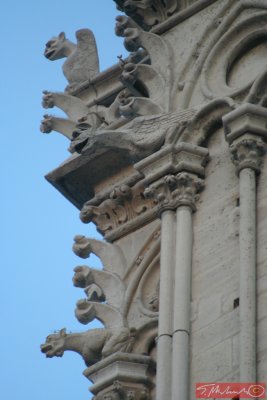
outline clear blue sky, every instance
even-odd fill
[[[75,321],[74,312],[76,300],[84,297],[83,291],[72,286],[73,267],[86,263],[91,266],[99,266],[98,260],[93,258],[85,262],[74,255],[71,249],[74,235],[80,233],[91,237],[96,234],[94,228],[80,223],[78,211],[42,177],[56,167],[69,156],[67,140],[55,132],[45,136],[39,132],[40,121],[45,111],[41,106],[42,90],[62,91],[67,84],[61,70],[61,62],[50,62],[43,57],[44,43],[53,36],[64,30],[70,40],[74,40],[75,30],[88,27],[94,31],[99,51],[101,71],[117,62],[117,55],[125,54],[121,39],[114,35],[115,16],[119,14],[112,0],[56,0],[36,1],[30,0],[16,1],[8,0],[1,5],[1,81],[1,128],[2,148],[0,160],[1,166],[1,256],[2,265],[1,306],[2,313],[0,335],[1,349],[0,398],[6,400],[83,400],[91,398],[88,391],[90,383],[81,375],[85,367],[80,356],[73,353],[66,353],[63,358],[46,359],[38,348],[49,333],[64,327],[72,331],[83,331],[88,328]]]

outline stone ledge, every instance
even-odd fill
[[[84,376],[93,382],[93,386],[90,387],[90,391],[95,395],[108,390],[114,390],[113,386],[114,382],[118,382],[120,385],[124,385],[128,387],[134,386],[136,388],[140,389],[145,388],[150,389],[153,385],[151,380],[151,376],[154,375],[156,366],[154,361],[150,357],[137,354],[125,353],[117,352],[94,365],[94,366],[88,368],[83,372]]]
[[[225,129],[227,141],[231,143],[238,138],[243,135],[248,133],[254,135],[260,136],[265,138],[266,141],[267,137],[267,109],[260,106],[258,106],[251,104],[247,103],[242,105],[235,110],[231,112],[223,117],[223,124]]]

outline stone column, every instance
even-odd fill
[[[249,104],[245,104],[227,115],[223,119],[227,139],[229,142],[233,160],[236,166],[240,187],[240,249],[239,247],[240,255],[240,382],[256,382],[257,378],[257,357],[256,359],[257,347],[256,342],[257,334],[256,330],[257,324],[257,302],[256,269],[257,263],[256,256],[257,244],[256,221],[256,174],[260,173],[260,168],[264,151],[264,139],[267,140],[267,131],[266,127],[267,115],[267,109]]]
[[[198,193],[203,186],[201,180],[197,178],[204,175],[204,165],[207,161],[208,150],[200,147],[182,143],[175,147],[150,157],[149,164],[142,162],[137,165],[138,169],[145,175],[145,179],[149,186],[145,193],[149,197],[153,198],[158,205],[158,210],[162,219],[161,244],[160,302],[159,315],[159,328],[157,348],[157,367],[156,396],[157,400],[168,399],[179,399],[183,400],[188,398],[189,354],[189,342],[191,275],[192,244],[193,240],[192,213],[195,209],[195,201]]]
[[[159,304],[159,319],[157,343],[157,356],[156,399],[161,400],[164,398],[171,398],[172,341],[173,323],[172,319],[173,307],[174,266],[175,248],[175,209],[176,205],[171,197],[170,192],[168,176],[158,181],[156,186],[152,186],[145,191],[146,196],[154,199],[158,206],[158,213],[161,218],[161,234],[160,273]]]
[[[161,400],[165,397],[170,399],[171,381],[171,365],[172,343],[172,333],[173,283],[174,254],[175,246],[175,212],[170,209],[164,209],[161,214],[161,244],[160,265],[162,266],[160,269],[160,285],[159,316],[158,336],[157,343],[157,384],[156,399]]]
[[[193,227],[192,212],[196,210],[195,203],[198,196],[198,192],[203,188],[203,181],[199,179],[194,174],[180,173],[176,177],[176,188],[175,190],[177,198],[176,223],[176,245],[175,266],[174,289],[173,335],[172,366],[172,400],[183,400],[188,398],[189,378],[189,362],[190,358],[189,351],[190,319],[191,291],[192,252],[193,236]]]

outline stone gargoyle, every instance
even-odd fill
[[[117,351],[130,352],[133,346],[135,334],[135,328],[117,327],[106,329],[102,328],[92,329],[82,333],[66,333],[66,328],[62,329],[57,333],[52,334],[47,337],[45,343],[41,345],[41,350],[48,358],[57,357],[62,357],[65,351],[73,351],[79,353],[88,367]]]
[[[79,129],[89,129],[94,132],[105,120],[105,107],[97,105],[89,109],[85,103],[77,97],[65,93],[57,92],[43,91],[42,106],[46,109],[56,107],[63,111],[66,114],[67,118],[62,118],[51,115],[45,114],[40,127],[41,132],[45,133],[49,133],[52,131],[57,131],[69,139],[72,140],[76,130]]]
[[[69,148],[71,152],[76,152],[81,154],[86,153],[87,155],[92,154],[96,154],[99,150],[102,151],[105,149],[121,149],[131,156],[134,162],[146,156],[159,149],[164,142],[164,133],[161,132],[156,135],[146,135],[142,132],[135,134],[134,130],[126,129],[115,131],[101,129],[96,135],[92,135],[90,129],[81,132],[73,139]]]
[[[65,90],[70,91],[77,89],[80,86],[92,80],[99,72],[99,61],[95,39],[93,33],[88,29],[81,29],[76,32],[77,44],[75,44],[66,38],[65,33],[61,32],[57,37],[52,37],[46,44],[44,54],[46,58],[52,61],[67,57],[67,59],[63,65],[63,72],[69,83]]]

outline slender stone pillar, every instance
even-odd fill
[[[189,362],[190,358],[189,351],[190,319],[191,291],[192,252],[193,236],[193,227],[192,212],[195,211],[195,202],[197,198],[197,194],[203,187],[203,182],[194,175],[186,173],[181,173],[177,175],[177,187],[176,191],[177,195],[176,226],[176,243],[175,264],[173,326],[173,340],[172,363],[172,400],[183,400],[188,398],[189,380]]]
[[[244,382],[256,382],[256,303],[257,299],[256,286],[256,182],[255,171],[251,168],[245,168],[240,171],[240,260],[240,345],[243,351],[240,352],[240,380]]]
[[[257,325],[257,275],[256,270],[257,264],[256,255],[257,243],[256,220],[256,173],[260,173],[260,168],[264,151],[264,139],[267,139],[267,131],[266,126],[267,110],[260,107],[249,104],[245,104],[238,109],[225,116],[223,120],[227,139],[231,144],[230,148],[233,160],[237,168],[237,174],[239,175],[240,195],[240,223],[239,238],[240,265],[239,269],[240,273],[240,382],[256,382],[257,378],[257,333],[256,329]]]
[[[197,175],[204,176],[204,166],[208,157],[208,150],[200,147],[183,143],[175,147],[154,156],[150,158],[150,166],[141,161],[137,167],[145,176],[148,183],[154,182],[145,190],[145,196],[153,198],[158,207],[158,211],[162,218],[161,241],[160,289],[159,325],[157,349],[157,364],[156,399],[180,400],[188,399],[189,363],[189,344],[191,276],[193,228],[192,223],[192,213],[195,209],[195,202],[203,185],[203,181]],[[154,169],[151,168],[152,160]]]
[[[171,399],[172,356],[173,310],[174,267],[175,253],[176,218],[175,211],[176,205],[171,195],[171,189],[173,176],[167,176],[159,180],[156,185],[148,188],[145,192],[145,196],[154,199],[158,207],[158,212],[161,218],[161,236],[160,275],[159,302],[159,321],[157,345],[157,362],[156,391],[156,399],[161,400],[165,398]]]
[[[159,322],[157,346],[157,353],[158,357],[157,368],[157,375],[156,384],[157,386],[156,399],[161,400],[164,398],[171,398],[171,365],[172,343],[172,319],[173,297],[174,260],[175,242],[175,212],[172,210],[164,210],[161,215],[162,224],[161,229],[161,250],[160,263],[161,267],[160,272],[160,290],[159,313]]]
[[[173,317],[173,344],[172,367],[172,399],[175,400],[188,398],[189,376],[189,345],[190,323],[190,302],[191,286],[192,242],[193,231],[192,228],[192,209],[188,206],[182,206],[177,208],[177,225],[176,248],[175,279],[175,284],[174,303],[175,305]]]

